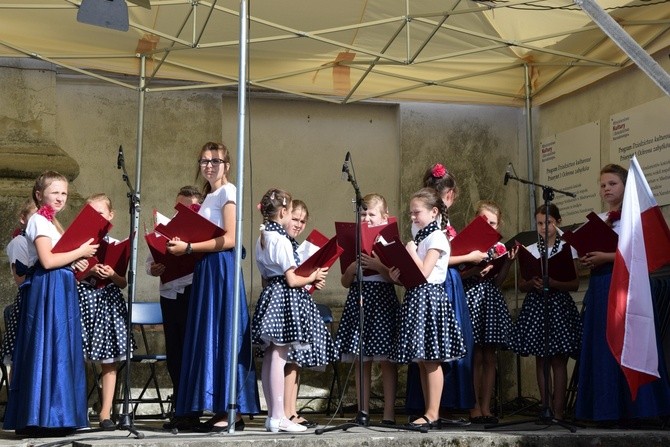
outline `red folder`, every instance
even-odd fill
[[[460,256],[465,255],[473,251],[477,250],[485,252],[499,241],[502,237],[482,216],[478,216],[471,222],[460,232],[456,236],[451,242],[451,256]]]
[[[130,258],[130,240],[127,238],[122,241],[117,241],[110,243],[104,240],[100,244],[95,256],[88,259],[89,263],[87,269],[81,272],[76,272],[75,277],[81,281],[88,272],[97,264],[108,265],[113,268],[116,273],[121,276],[125,276]],[[97,288],[102,288],[111,283],[111,280],[98,278],[94,276],[90,276],[85,280]]]
[[[562,249],[557,253],[548,259],[548,264],[549,276],[555,280],[565,282],[573,280],[577,277],[571,248],[569,244],[564,244]],[[535,277],[542,277],[542,258],[536,258],[526,247],[520,245],[517,255],[519,262],[521,276],[527,281]]]
[[[318,268],[327,268],[333,265],[336,260],[342,253],[343,249],[338,245],[336,236],[329,240],[315,253],[306,260],[295,270],[295,274],[300,276],[307,277]]]
[[[397,267],[400,271],[400,281],[406,289],[418,286],[427,282],[425,277],[414,260],[397,236],[390,241],[376,242],[373,247],[375,252],[383,263],[388,267]]]
[[[160,224],[156,225],[155,230],[164,236],[169,240],[177,237],[182,241],[193,243],[209,240],[225,235],[225,230],[221,228],[189,208],[178,202],[175,207],[177,214],[166,224]]]
[[[344,250],[340,259],[341,274],[343,274],[351,263],[355,261],[356,257],[355,249],[356,243],[356,224],[348,222],[335,222],[336,234],[338,243]],[[395,217],[389,217],[387,224],[375,226],[370,226],[364,223],[361,224],[361,252],[371,255],[374,244],[382,230],[386,234],[385,239],[392,240],[395,236],[399,236],[397,221]],[[370,270],[366,270],[363,274],[367,276],[378,273]]]
[[[588,252],[597,251],[612,253],[617,251],[618,235],[614,230],[593,211],[586,216],[588,221],[572,231],[565,231],[562,236],[564,240],[571,244],[577,251],[580,256],[585,256]]]
[[[324,235],[318,230],[314,229],[310,233],[302,244],[298,247],[297,252],[299,259],[299,264],[303,263],[310,257],[314,254],[322,247],[328,243],[329,238]]]
[[[168,239],[164,236],[155,232],[145,233],[145,239],[153,258],[156,263],[160,263],[165,266],[165,270],[160,277],[163,284],[193,273],[197,262],[202,257],[202,253],[193,253],[189,255],[176,256],[167,252],[167,245]]]
[[[112,224],[98,213],[95,209],[88,204],[86,204],[63,234],[60,239],[52,249],[52,253],[63,253],[72,251],[78,248],[89,239],[93,238],[93,244],[100,244],[101,242],[112,227]]]

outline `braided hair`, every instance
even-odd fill
[[[258,207],[263,218],[263,223],[261,226],[261,236],[260,243],[262,248],[265,249],[265,242],[262,231],[265,225],[271,221],[275,221],[277,218],[281,209],[285,208],[290,211],[292,200],[291,194],[283,190],[275,188],[270,188],[263,196]]]
[[[448,214],[447,208],[436,189],[430,188],[423,188],[413,194],[410,201],[416,199],[421,201],[428,209],[437,208],[439,212],[438,227],[442,230],[446,225]]]
[[[452,191],[454,192],[454,200],[458,193],[458,188],[454,176],[447,170],[445,166],[437,162],[426,170],[423,177],[423,187],[435,189],[441,199],[447,192]],[[445,226],[448,222],[448,208],[443,215],[443,223]]]

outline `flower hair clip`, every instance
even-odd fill
[[[441,178],[445,176],[447,172],[446,168],[442,165],[442,164],[438,163],[432,167],[431,173],[432,177],[437,178]]]
[[[56,213],[54,209],[49,205],[43,205],[38,209],[37,214],[38,214],[44,217],[51,222],[52,222],[54,217]]]

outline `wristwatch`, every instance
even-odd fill
[[[188,255],[192,253],[192,248],[191,243],[187,243],[186,249],[184,253]]]

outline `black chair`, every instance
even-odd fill
[[[146,326],[163,325],[162,313],[159,302],[134,302],[132,305],[132,327],[134,333],[140,332],[143,346],[144,354],[140,354],[140,347],[132,354],[131,361],[133,365],[143,365],[148,366],[149,374],[139,395],[136,399],[129,395],[129,403],[133,405],[133,413],[137,419],[137,408],[141,404],[158,404],[160,409],[160,413],[153,415],[142,415],[138,417],[159,417],[164,419],[168,417],[168,411],[164,407],[171,405],[171,399],[162,397],[156,373],[156,367],[158,362],[166,362],[166,355],[163,353],[158,353],[154,351],[154,347],[150,342],[147,336]],[[157,397],[145,397],[146,392],[152,384]],[[125,366],[125,361],[119,370],[119,378],[118,382],[124,383],[121,372]],[[117,403],[123,403],[123,397],[117,399]]]
[[[301,396],[298,390],[298,400],[308,400],[310,401],[319,399],[326,400],[326,414],[330,414],[333,401],[333,393],[337,385],[337,395],[341,394],[341,385],[338,368],[339,362],[336,361],[330,364],[333,370],[333,374],[329,390],[329,393],[327,397],[321,396]],[[332,313],[331,309],[327,306],[323,304],[315,303],[320,313],[324,323],[328,326],[332,337],[334,334],[334,324],[335,320]],[[307,404],[301,407],[298,411],[299,413],[306,412]]]

